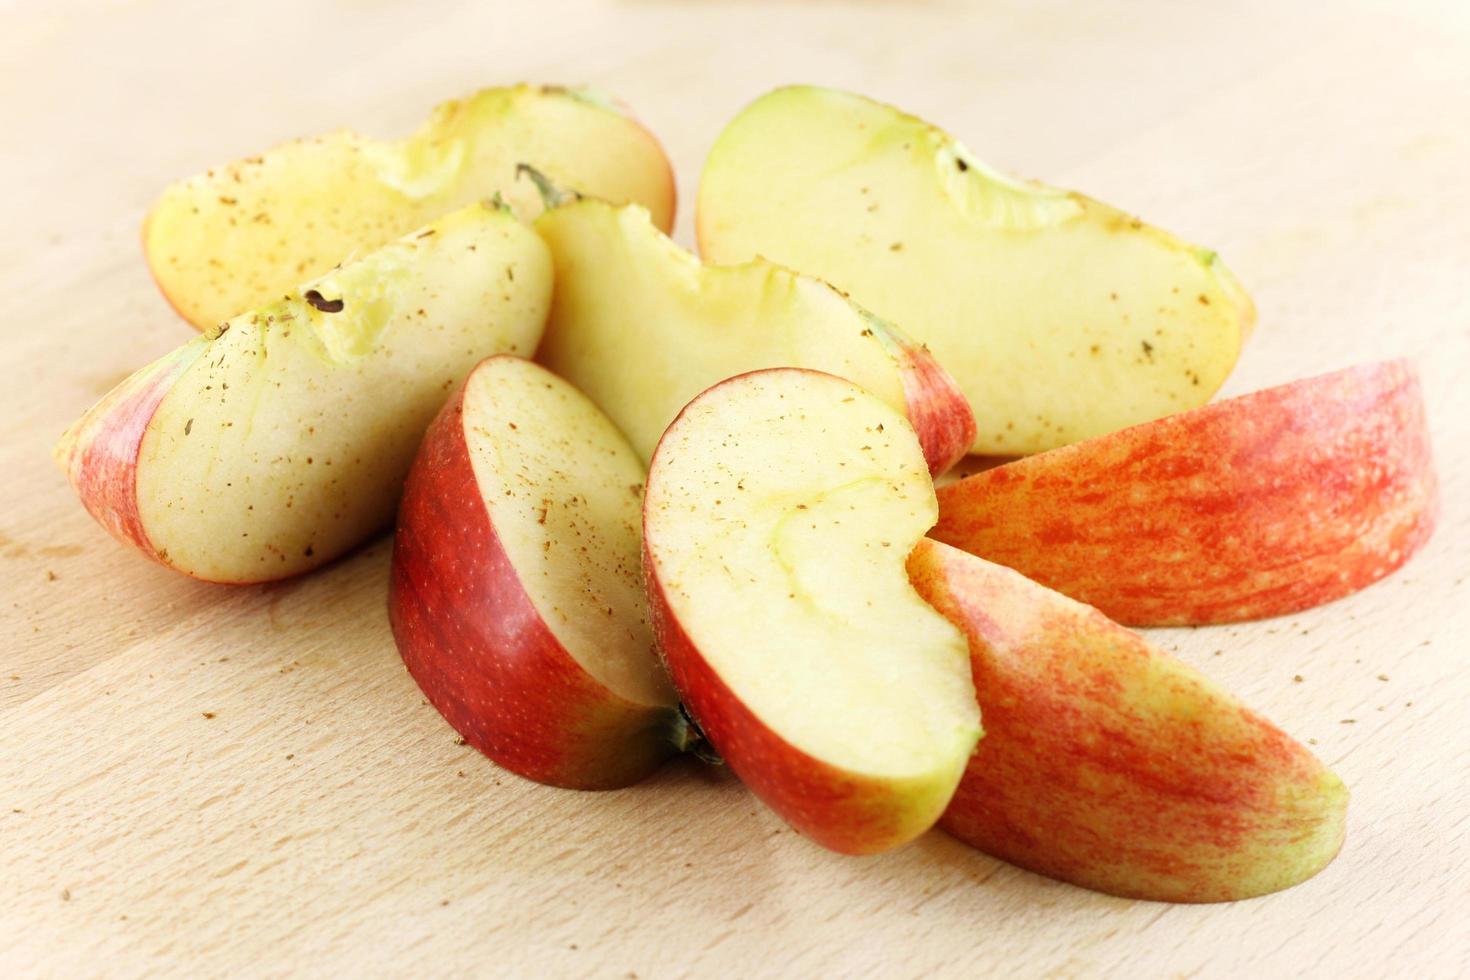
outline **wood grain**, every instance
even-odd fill
[[[733,0],[391,5],[268,1],[207,9],[178,2],[13,4],[0,11],[1,204],[0,470],[7,492],[0,539],[0,975],[838,975],[1457,976],[1470,964],[1470,672],[1466,668],[1470,445],[1470,26],[1460,4],[1165,3],[744,3]],[[592,795],[543,788],[509,776],[456,740],[405,675],[385,625],[386,541],[297,582],[237,590],[191,583],[120,549],[86,515],[47,456],[62,427],[126,372],[191,335],[150,285],[135,242],[142,213],[165,182],[286,138],[346,124],[383,136],[408,129],[439,98],[518,79],[596,83],[622,95],[666,143],[690,203],[705,148],[742,102],[783,81],[813,81],[865,90],[943,123],[992,163],[1079,187],[1219,249],[1258,299],[1261,324],[1226,392],[1232,394],[1366,360],[1407,354],[1421,363],[1446,504],[1442,527],[1425,552],[1395,577],[1334,605],[1278,621],[1153,634],[1319,750],[1353,790],[1346,850],[1320,877],[1281,895],[1222,907],[1175,907],[1107,898],[1014,870],[936,833],[881,859],[841,859],[797,838],[726,774],[681,762],[632,790]]]

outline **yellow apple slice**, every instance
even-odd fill
[[[539,340],[550,298],[550,261],[539,238],[506,210],[475,203],[305,285],[269,306],[235,318],[137,373],[87,413],[65,435],[55,453],[91,514],[120,539],[171,568],[204,580],[259,583],[318,567],[388,523],[421,435],[454,386],[480,358],[499,352],[529,354]]]
[[[1081,194],[1007,177],[985,166],[957,141],[924,121],[858,95],[811,87],[789,87],[759,98],[730,123],[709,154],[698,195],[698,239],[707,262],[736,263],[758,255],[827,280],[926,344],[964,390],[978,423],[973,452],[1011,456],[1044,450],[1204,404],[1228,376],[1255,318],[1252,302],[1215,255]]]
[[[588,90],[524,85],[490,89],[439,105],[416,133],[402,140],[376,141],[345,130],[283,144],[261,155],[227,164],[169,187],[144,223],[143,243],[147,261],[162,292],[185,318],[200,328],[276,300],[295,285],[323,273],[349,257],[376,248],[463,205],[502,195],[523,218],[535,214],[540,205],[532,189],[515,180],[517,164],[529,162],[566,186],[617,202],[635,201],[648,207],[662,229],[673,224],[675,193],[672,170],[656,139],[608,98]]]
[[[965,642],[958,632],[916,594],[904,571],[907,554],[937,518],[937,503],[920,447],[908,422],[888,404],[845,380],[809,370],[775,369],[749,373],[720,383],[689,403],[661,440],[650,471],[644,505],[644,566],[655,633],[684,703],[716,750],[751,789],[795,828],[828,848],[847,853],[873,853],[901,845],[930,827],[946,807],[981,732]]]
[[[551,250],[555,268],[555,300],[537,359],[584,391],[621,427],[641,456],[648,459],[669,422],[691,398],[716,382],[747,371],[786,366],[820,370],[853,380],[908,417],[916,430],[932,471],[941,472],[963,455],[973,437],[974,421],[960,391],[924,348],[854,304],[826,284],[760,260],[728,268],[707,267],[659,231],[643,208],[582,199],[552,206],[534,224]]]

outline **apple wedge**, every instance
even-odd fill
[[[395,541],[389,603],[393,632],[405,664],[428,698],[465,740],[504,767],[533,780],[570,788],[601,789],[627,785],[645,776],[677,749],[685,732],[675,696],[654,647],[640,575],[640,519],[644,468],[624,437],[584,395],[545,369],[515,357],[497,356],[480,363],[431,425],[405,485]]]
[[[955,139],[913,116],[857,95],[799,85],[770,92],[742,111],[719,137],[707,160],[699,192],[697,222],[700,253],[707,262],[734,263],[759,255],[830,282],[927,345],[960,384],[979,424],[972,452],[1012,456],[1044,450],[1205,403],[1228,376],[1255,318],[1251,301],[1215,255],[1081,194],[1009,177],[986,167]]]
[[[1209,902],[1248,898],[1289,887],[1314,875],[1332,860],[1343,842],[1348,790],[1311,752],[1203,676],[1092,609],[1007,569],[927,539],[912,552],[907,567],[919,593],[967,635],[975,685],[987,730],[940,825],[954,836],[992,855],[1033,871],[1111,894],[1158,901]]]
[[[607,97],[587,89],[522,85],[489,89],[438,106],[417,132],[403,140],[376,141],[345,130],[283,144],[261,155],[220,166],[166,189],[146,220],[143,233],[144,253],[160,289],[182,316],[201,328],[276,300],[296,284],[326,272],[345,258],[379,247],[459,207],[501,194],[523,218],[540,208],[535,193],[515,179],[517,164],[528,161],[567,186],[614,201],[636,201],[648,207],[661,228],[672,226],[676,189],[669,163],[655,138]]]
[[[997,467],[939,489],[940,519],[931,536],[1016,570],[1131,625],[1180,625],[1220,623],[1286,614],[1337,599],[1380,579],[1407,561],[1430,537],[1438,515],[1438,493],[1418,376],[1409,362],[1396,361],[1360,366],[1235,398]]]
[[[267,581],[301,573],[335,558],[389,522],[419,440],[452,388],[479,359],[496,352],[531,353],[539,338],[550,301],[550,262],[542,241],[508,211],[476,203],[291,292],[271,305],[229,321],[138,372],[85,414],[63,437],[55,454],[90,513],[119,539],[166,566],[204,580],[239,583]]]
[[[834,851],[872,854],[903,844],[929,828],[944,810],[981,731],[965,645],[958,631],[921,600],[907,580],[903,560],[936,516],[932,485],[913,428],[892,406],[847,381],[810,370],[772,368],[729,379],[700,395],[685,408],[660,441],[649,473],[643,520],[644,570],[656,638],[685,705],[715,749],[751,789],[797,830]]]
[[[926,350],[820,282],[760,260],[729,268],[706,267],[657,229],[644,209],[582,198],[549,208],[534,224],[552,253],[556,271],[553,310],[537,358],[590,396],[628,436],[635,449],[647,460],[667,426],[689,400],[717,381],[752,370],[785,366],[815,369],[851,379],[909,417],[934,473],[941,472],[963,455],[973,438],[974,420],[959,390]]]

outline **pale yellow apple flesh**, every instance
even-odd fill
[[[357,254],[367,252],[470,202],[502,196],[522,218],[536,214],[541,206],[533,189],[515,179],[517,164],[530,163],[570,188],[618,202],[635,201],[649,208],[660,227],[669,228],[673,219],[675,190],[669,163],[655,138],[606,97],[587,90],[524,85],[490,89],[439,105],[416,133],[402,140],[379,141],[345,130],[283,144],[258,156],[226,164],[170,187],[154,206],[143,233],[146,258],[162,291],[185,318],[201,328],[277,300],[294,286]]]
[[[610,420],[570,384],[529,361],[498,356],[471,375],[463,400],[466,441],[474,475],[492,528],[532,605],[555,637],[591,676],[620,697],[644,705],[673,705],[672,688],[656,654],[648,622],[639,561],[644,464]]]
[[[750,370],[783,366],[813,368],[850,379],[911,418],[937,471],[947,467],[968,446],[972,424],[960,393],[918,345],[856,306],[826,284],[760,260],[729,268],[707,267],[660,232],[644,209],[583,199],[549,209],[535,223],[555,262],[555,299],[537,359],[584,391],[623,429],[638,452],[647,459],[668,424],[689,400],[715,382]]]
[[[56,452],[83,501],[103,525],[156,560],[193,576],[216,581],[262,581],[299,573],[333,558],[388,523],[421,435],[452,389],[482,357],[499,352],[530,354],[539,339],[550,298],[550,262],[541,240],[507,211],[476,203],[288,293],[274,304],[236,318],[138,374],[144,382],[124,382],[127,397],[107,397],[67,432]]]
[[[753,789],[797,828],[836,850],[864,853],[898,845],[930,827],[948,802],[981,731],[965,644],[958,631],[918,597],[905,574],[905,557],[938,516],[934,493],[915,435],[901,413],[848,381],[812,371],[780,369],[746,374],[715,386],[690,404],[661,440],[650,472],[644,518],[645,564],[658,637],[680,693],[714,746]]]
[[[709,262],[734,263],[759,255],[826,280],[929,346],[966,393],[978,425],[973,452],[997,455],[1038,452],[1206,403],[1229,374],[1255,318],[1253,304],[1217,256],[1084,195],[1002,175],[981,164],[960,142],[921,120],[860,96],[811,86],[776,89],[746,108],[721,134],[705,165],[697,205],[700,254]]]

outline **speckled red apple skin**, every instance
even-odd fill
[[[1429,538],[1438,518],[1438,493],[1419,379],[1408,361],[1365,365],[1232,399],[1013,462],[939,489],[940,520],[930,536],[1009,567],[1132,625],[1179,625],[1221,623],[1287,614],[1340,598],[1383,578],[1406,562]]]
[[[77,423],[56,451],[71,483],[90,515],[116,538],[163,565],[169,565],[166,554],[161,554],[150,540],[139,512],[136,485],[138,458],[144,436],[157,409],[180,375],[203,353],[203,346],[187,346],[153,363],[114,388]]]
[[[1097,612],[1002,567],[926,539],[909,558],[910,577],[921,595],[963,631],[970,644],[974,679],[986,732],[939,826],[960,839],[1003,860],[1049,876],[1125,897],[1178,902],[1209,902],[1242,899],[1295,884],[1325,867],[1341,846],[1348,792],[1305,747],[1176,660]]]
[[[575,789],[609,789],[629,785],[648,775],[675,751],[670,736],[673,711],[629,702],[595,680],[556,639],[532,604],[494,530],[475,477],[465,437],[462,386],[432,423],[405,485],[395,539],[388,607],[394,636],[406,667],[429,699],[465,741],[507,769],[538,782]]]
[[[714,671],[672,613],[645,543],[644,573],[655,637],[676,689],[709,743],[750,790],[800,833],[828,849],[850,855],[874,854],[897,847],[917,835],[899,817],[904,803],[891,785],[833,767],[791,745],[754,715]]]

